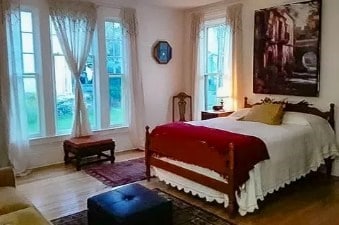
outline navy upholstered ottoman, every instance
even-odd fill
[[[172,202],[160,196],[155,192],[144,187],[138,184],[130,184],[114,190],[89,198],[87,202],[88,210],[88,219],[89,225],[172,225]]]

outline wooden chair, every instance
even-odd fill
[[[177,95],[173,96],[172,103],[172,118],[173,122],[176,121],[188,121],[192,120],[192,97],[183,92],[181,92]],[[185,119],[188,118],[188,120]]]

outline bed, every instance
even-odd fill
[[[263,200],[266,195],[275,191],[319,168],[322,164],[326,164],[327,171],[330,175],[333,158],[339,155],[334,133],[334,104],[330,104],[330,111],[323,112],[303,101],[297,104],[287,103],[285,109],[289,116],[284,124],[276,126],[252,122],[239,121],[236,114],[229,117],[212,119],[203,121],[193,121],[187,123],[194,126],[201,126],[256,137],[266,144],[269,157],[256,163],[248,173],[248,179],[240,184],[238,180],[237,165],[240,163],[235,160],[237,145],[232,141],[227,142],[223,174],[217,172],[204,164],[188,163],[175,157],[164,154],[158,148],[154,147],[159,140],[150,133],[150,128],[146,127],[145,159],[146,165],[146,175],[148,180],[153,176],[178,189],[196,195],[209,201],[215,201],[223,205],[232,217],[238,212],[243,215],[258,209],[258,200]],[[175,145],[176,150],[183,151],[190,149],[199,149],[212,152],[211,146],[202,141],[187,140],[179,146]],[[252,107],[245,97],[244,108]],[[165,148],[169,146],[159,145]]]

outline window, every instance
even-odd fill
[[[213,21],[213,22],[206,24],[204,29],[204,33],[202,53],[204,62],[204,83],[205,105],[205,109],[210,110],[215,105],[220,105],[220,102],[217,97],[217,92],[218,88],[225,86],[226,79],[225,74],[225,44],[229,37],[225,23],[217,23]]]
[[[41,133],[40,122],[39,98],[37,86],[38,76],[36,67],[36,53],[34,39],[35,41],[35,33],[33,25],[33,13],[29,11],[21,11],[20,16],[20,35],[21,41],[15,44],[21,43],[22,72],[23,80],[23,85],[25,100],[25,107],[27,115],[28,130],[29,136],[37,136]]]
[[[123,90],[125,78],[126,77],[124,65],[124,53],[125,49],[124,46],[123,30],[121,24],[117,22],[106,20],[105,23],[105,30],[106,52],[106,71],[108,75],[109,79],[109,98],[110,120],[110,125],[117,125],[126,123],[125,112],[125,104]]]
[[[10,27],[13,31],[13,39],[13,43],[17,50],[13,56],[9,54],[12,59],[20,58],[17,64],[13,64],[15,70],[17,86],[23,90],[29,135],[33,138],[70,134],[73,124],[75,92],[75,82],[68,65],[51,19],[47,15],[39,14],[39,7],[21,5],[22,10],[20,14],[21,23],[13,23]],[[128,112],[128,90],[129,86],[126,53],[126,37],[123,33],[123,28],[117,17],[112,17],[112,9],[105,9],[98,14],[97,30],[94,34],[92,47],[88,56],[85,68],[81,74],[80,78],[85,104],[87,108],[91,129],[96,130],[128,126],[127,116]],[[47,43],[50,40],[51,48],[40,43]],[[114,15],[119,15],[119,11],[114,11]],[[47,25],[45,21],[50,21]]]
[[[56,104],[55,109],[55,114],[56,130],[58,134],[69,133],[73,125],[74,107],[75,96],[74,92],[75,88],[74,89],[75,84],[72,75],[65,58],[52,21],[50,19],[51,31],[51,35],[52,51],[54,66],[55,96],[55,102]],[[86,66],[83,72],[81,73],[80,78],[86,107],[88,111],[89,120],[92,128],[96,129],[95,108],[94,76],[94,57],[92,51],[88,55]]]

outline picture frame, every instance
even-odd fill
[[[268,8],[257,10],[255,12],[253,73],[253,92],[260,94],[271,94],[316,97],[319,97],[320,77],[320,51],[321,29],[321,16],[322,0],[309,0],[307,1],[299,2]]]
[[[153,52],[153,56],[158,63],[161,64],[165,64],[169,63],[169,62],[172,58],[172,48],[168,42],[166,41],[158,41],[154,47]]]

